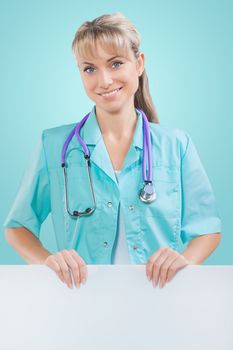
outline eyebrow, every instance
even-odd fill
[[[109,62],[114,59],[116,58],[120,58],[122,56],[115,56],[111,58],[106,61]],[[93,63],[87,62],[82,62],[82,64],[86,64],[93,65]]]

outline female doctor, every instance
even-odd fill
[[[72,47],[84,87],[88,96],[95,104],[92,109],[80,122],[44,130],[39,143],[24,174],[19,191],[4,223],[6,240],[30,264],[44,264],[53,269],[62,281],[72,288],[72,277],[77,288],[88,278],[86,264],[146,264],[145,272],[155,288],[158,283],[162,287],[173,278],[177,271],[190,264],[200,264],[215,250],[220,241],[221,221],[218,214],[212,187],[191,138],[188,133],[176,128],[160,126],[150,94],[147,75],[144,66],[145,55],[139,51],[140,35],[132,23],[120,13],[101,16],[80,26],[74,37]],[[57,253],[53,254],[44,248],[39,239],[41,225],[51,211],[58,249]],[[181,254],[177,251],[179,243],[189,243]]]

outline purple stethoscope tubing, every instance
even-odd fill
[[[88,118],[91,112],[87,113],[81,121],[77,123],[68,136],[63,146],[61,154],[61,165],[63,169],[64,175],[65,185],[65,189],[66,209],[69,215],[74,218],[78,216],[86,215],[90,215],[96,208],[96,203],[90,173],[90,154],[88,149],[84,141],[80,136],[80,130]],[[70,142],[74,135],[75,135],[78,141],[81,145],[84,151],[84,157],[87,161],[88,169],[89,182],[91,187],[94,204],[94,208],[88,208],[83,212],[76,211],[70,212],[68,204],[67,178],[66,170],[66,166],[65,162],[67,149]],[[142,175],[144,182],[144,187],[139,191],[139,197],[143,202],[147,203],[151,203],[156,199],[156,195],[152,181],[152,163],[151,146],[150,129],[148,120],[144,112],[140,109],[135,109],[142,114],[143,122],[143,148],[142,171]],[[148,160],[148,179],[146,172],[146,163]]]

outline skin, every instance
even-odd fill
[[[79,256],[75,250],[63,250],[53,254],[43,247],[43,246],[39,239],[30,231],[24,227],[18,227],[16,228],[6,228],[4,233],[7,241],[19,254],[27,263],[32,264],[42,264],[46,265],[54,271],[62,282],[66,283],[69,288],[72,288],[72,276],[76,287],[79,288],[81,283],[84,284],[87,277],[87,267],[83,259]]]
[[[92,59],[78,55],[77,61],[80,74],[86,94],[96,104],[96,115],[99,125],[102,134],[110,139],[115,140],[123,139],[132,133],[132,129],[134,129],[137,118],[134,106],[134,95],[138,89],[139,77],[142,73],[144,69],[144,54],[140,53],[138,58],[136,59],[133,52],[129,50],[127,57],[117,57],[110,61],[108,61],[117,54],[106,51],[98,44],[97,49],[98,58]],[[120,87],[122,88],[118,96],[110,101],[102,96],[101,93],[108,92]],[[84,63],[84,62],[88,62],[92,65]]]
[[[218,232],[214,233],[202,235],[195,238],[190,241],[186,249],[181,253],[167,247],[160,247],[155,253],[151,255],[146,265],[146,272],[149,282],[150,280],[155,288],[159,284],[160,288],[163,288],[167,282],[170,282],[177,272],[182,269],[188,265],[200,264],[216,249],[220,242],[222,233]]]
[[[122,57],[116,58],[112,61],[108,61],[115,55],[98,46],[98,56],[94,61],[79,55],[77,59],[80,73],[85,90],[90,99],[94,101],[96,105],[96,115],[103,137],[111,142],[122,140],[124,142],[128,135],[133,135],[136,117],[134,107],[134,95],[138,89],[139,77],[142,73],[144,69],[144,62],[145,58],[143,53],[139,54],[138,58],[135,57],[132,51],[129,51],[127,57]],[[151,280],[155,288],[160,280],[161,288],[174,277],[179,270],[190,264],[197,264],[205,260],[220,242],[220,233],[215,233],[198,237],[192,240],[185,251],[181,254],[171,248],[161,247],[150,257],[146,265],[146,274],[150,282]],[[99,94],[107,91],[111,91],[119,87],[123,87],[119,96],[112,101],[107,101]],[[124,64],[117,63],[117,60]],[[125,118],[126,114],[129,117]]]
[[[101,132],[106,144],[114,146],[116,144],[130,143],[133,136],[137,118],[134,106],[134,95],[138,89],[139,77],[142,73],[144,69],[144,54],[140,53],[136,59],[132,51],[129,51],[127,57],[119,57],[112,59],[116,54],[110,52],[98,45],[97,48],[97,55],[96,59],[79,56],[77,58],[77,63],[85,91],[88,96],[96,105],[96,116]],[[5,231],[5,236],[7,240],[19,253],[28,263],[37,264],[44,264],[53,269],[62,282],[66,283],[69,288],[73,288],[72,279],[72,275],[76,287],[79,288],[80,283],[85,283],[87,276],[87,270],[85,262],[75,250],[63,250],[56,253],[52,254],[46,250],[32,232],[23,227],[18,228],[7,228]],[[146,275],[155,288],[160,283],[161,288],[174,277],[179,270],[190,264],[199,264],[205,260],[216,248],[220,241],[220,233],[217,233],[200,236],[192,240],[182,254],[170,248],[161,247],[150,256],[146,265]],[[101,96],[102,93],[111,91],[122,86],[122,90],[113,98],[109,99]]]

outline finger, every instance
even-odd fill
[[[56,261],[58,262],[61,268],[63,276],[68,287],[71,288],[72,288],[72,284],[71,273],[69,267],[66,262],[62,254],[62,252],[58,252],[55,256]]]
[[[65,282],[60,266],[56,261],[54,258],[54,255],[49,256],[46,260],[45,265],[46,265],[54,271],[58,276],[62,282]]]
[[[170,261],[173,261],[178,255],[178,253],[174,250],[169,247],[168,247],[164,249],[161,255],[154,263],[154,265],[158,264],[159,266],[161,268],[157,269],[157,274],[154,281],[155,288],[160,280],[160,288],[162,288],[166,282],[168,270],[169,264],[170,266]],[[157,260],[159,259],[161,259],[161,260]]]
[[[164,286],[168,281],[168,275],[170,270],[170,273],[174,271],[174,267],[173,263],[175,262],[178,257],[176,253],[174,251],[174,253],[167,257],[167,258],[164,262],[162,268],[161,266],[160,283],[160,288],[163,288]]]
[[[66,262],[71,269],[75,285],[77,286],[75,287],[79,287],[81,282],[80,281],[80,275],[78,262],[74,259],[70,252],[71,251],[63,250],[62,255],[63,253],[63,256],[66,261]]]
[[[156,287],[159,281],[159,280],[161,273],[164,274],[164,271],[161,271],[161,269],[163,265],[164,262],[167,258],[170,253],[168,250],[164,250],[162,254],[158,257],[154,263],[153,267],[152,278],[152,282],[154,287]]]
[[[164,247],[160,247],[156,252],[152,254],[148,260],[147,264],[146,265],[146,273],[149,280],[151,280],[152,279],[153,267],[154,262],[166,248]]]
[[[176,275],[177,272],[188,265],[186,261],[185,262],[182,258],[181,259],[179,255],[176,260],[172,263],[172,266],[170,266],[168,272],[167,281],[170,282],[172,278]]]
[[[77,262],[79,266],[80,276],[80,283],[85,283],[87,279],[87,266],[85,262],[82,258],[76,251],[72,249],[70,252],[70,253],[76,261]]]

